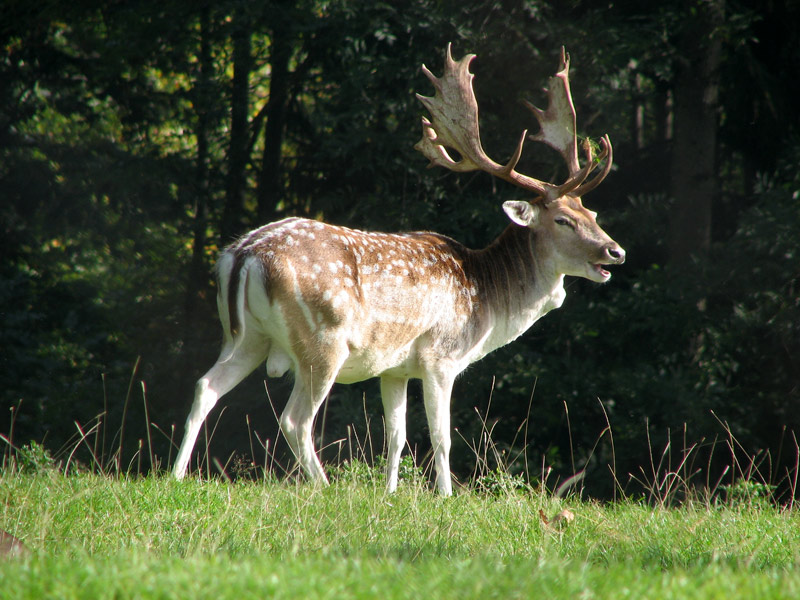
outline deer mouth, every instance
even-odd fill
[[[598,282],[603,283],[607,281],[611,278],[611,273],[607,270],[603,268],[606,265],[603,263],[589,263],[588,267],[589,275],[589,279]]]

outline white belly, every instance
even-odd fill
[[[412,344],[406,347],[396,350],[390,354],[372,351],[368,349],[353,349],[340,369],[336,379],[336,383],[353,383],[386,374],[408,378],[418,377],[418,362]]]

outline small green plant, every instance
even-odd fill
[[[374,467],[358,459],[346,460],[331,470],[331,474],[334,479],[345,482],[364,484],[374,483],[383,477],[383,471],[378,464]]]
[[[522,475],[514,475],[503,469],[497,468],[475,479],[475,485],[477,490],[483,493],[497,497],[503,496],[522,491],[526,491],[529,487]]]
[[[411,455],[403,455],[401,459],[399,467],[399,477],[401,481],[406,481],[412,483],[416,483],[424,481],[424,474],[421,468],[416,465],[414,457]]]
[[[15,466],[20,472],[28,474],[41,473],[56,468],[56,462],[45,447],[35,441],[31,442],[17,449],[15,453],[14,462]]]
[[[770,505],[777,486],[750,479],[738,479],[733,484],[720,486],[721,490],[724,491],[727,505],[731,507],[751,507],[766,506]]]

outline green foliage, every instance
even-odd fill
[[[399,467],[399,478],[403,481],[410,482],[414,485],[418,485],[425,480],[423,472],[415,463],[414,457],[410,455],[402,455]]]
[[[32,441],[22,447],[17,449],[10,449],[4,457],[3,464],[3,472],[8,475],[12,475],[17,472],[25,474],[40,474],[52,470],[56,468],[56,462],[45,447],[34,441]]]
[[[345,460],[335,468],[332,474],[333,478],[344,483],[357,484],[370,484],[379,483],[386,478],[382,476],[381,470],[374,468],[366,463],[357,459],[355,460]]]
[[[511,475],[505,470],[498,468],[478,478],[475,483],[477,491],[493,496],[503,496],[517,492],[530,490],[522,475]]]
[[[752,509],[760,507],[769,506],[771,500],[777,487],[752,480],[739,479],[734,484],[722,486],[722,490],[725,492],[728,506],[733,507],[740,507],[748,509]]]

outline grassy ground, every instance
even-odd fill
[[[50,470],[36,474],[0,474],[0,527],[23,540],[31,552],[26,558],[0,560],[0,598],[28,599],[111,598],[457,598],[799,598],[800,590],[800,518],[797,511],[782,511],[757,501],[715,506],[700,503],[674,508],[655,508],[628,501],[606,505],[572,499],[558,500],[530,489],[494,495],[469,490],[447,500],[434,495],[421,481],[404,482],[397,494],[386,496],[381,480],[344,473],[330,488],[282,483],[172,481],[168,478],[118,479],[93,475],[64,476]],[[576,519],[563,526],[544,526],[539,511],[551,516],[568,507]]]

